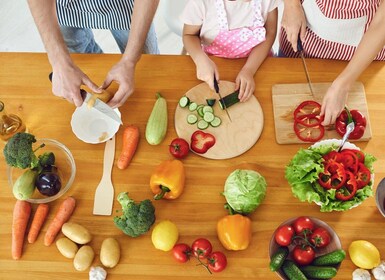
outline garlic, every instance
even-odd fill
[[[107,275],[107,273],[102,267],[98,266],[96,267],[91,267],[90,271],[89,272],[89,280],[105,280]]]
[[[357,268],[359,269],[354,270],[352,274],[352,279],[355,280],[371,280],[371,276],[368,270]]]

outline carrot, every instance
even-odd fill
[[[16,260],[20,259],[22,254],[25,234],[30,216],[31,212],[31,205],[29,202],[22,200],[17,200],[15,204],[13,213],[12,236],[12,259]]]
[[[76,202],[74,198],[70,196],[65,199],[60,206],[54,218],[50,224],[48,228],[44,239],[44,243],[46,246],[50,246],[54,241],[57,235],[60,231],[63,224],[67,222],[71,216],[75,208],[76,204]]]
[[[34,215],[27,238],[29,243],[34,243],[36,240],[42,226],[45,221],[49,211],[49,207],[48,204],[41,203],[43,204],[39,204]]]
[[[120,169],[126,169],[128,166],[137,148],[137,147],[139,140],[139,128],[135,126],[131,125],[129,125],[124,129],[123,136],[122,150],[119,158],[117,162],[117,167]]]

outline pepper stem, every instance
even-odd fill
[[[348,120],[347,124],[348,124],[354,121],[350,112],[350,111],[346,105],[345,108],[344,108],[347,114]]]
[[[239,214],[244,215],[240,212],[238,212],[233,209],[228,203],[225,203],[224,206],[225,209],[228,210],[230,216],[231,215]]]
[[[154,198],[155,200],[159,200],[163,198],[166,193],[171,191],[168,187],[160,185],[161,192],[155,195]]]

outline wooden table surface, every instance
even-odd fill
[[[237,279],[277,279],[276,275],[269,270],[268,246],[273,232],[279,224],[292,217],[307,215],[321,219],[334,228],[341,240],[343,249],[347,250],[352,240],[365,239],[376,245],[385,258],[385,218],[378,212],[373,196],[357,208],[344,212],[321,213],[317,205],[299,202],[292,194],[284,175],[285,167],[299,148],[307,148],[308,144],[278,145],[275,140],[272,101],[271,94],[273,85],[279,83],[304,83],[305,79],[301,61],[297,59],[268,58],[255,76],[257,97],[263,109],[265,125],[260,138],[254,147],[241,156],[226,160],[209,160],[191,153],[184,161],[186,172],[185,190],[181,197],[173,201],[160,200],[155,202],[157,222],[168,218],[178,226],[180,234],[179,242],[191,243],[198,237],[209,238],[215,250],[225,251],[229,265],[225,271],[212,275],[192,261],[186,264],[176,263],[170,252],[156,251],[151,242],[150,233],[134,239],[125,235],[113,225],[113,216],[92,216],[94,191],[101,178],[104,144],[93,145],[84,143],[76,138],[71,130],[70,121],[74,109],[73,105],[53,95],[47,76],[51,69],[45,54],[23,53],[0,53],[0,98],[6,105],[9,112],[15,112],[23,118],[30,132],[38,138],[53,138],[63,143],[72,151],[78,169],[73,186],[62,198],[51,203],[50,221],[63,198],[70,195],[76,198],[77,206],[71,220],[88,228],[94,237],[91,244],[97,254],[93,264],[101,264],[98,257],[102,240],[111,236],[117,238],[121,246],[122,256],[119,265],[113,269],[108,269],[108,279],[169,279],[198,277],[202,279],[220,278]],[[164,160],[171,159],[167,146],[176,135],[173,116],[179,99],[186,91],[200,83],[196,78],[195,67],[189,56],[156,56],[144,55],[137,66],[135,92],[121,109],[123,123],[138,125],[142,136],[135,156],[129,168],[123,171],[113,167],[112,176],[116,194],[127,190],[130,196],[137,201],[152,197],[149,187],[149,178],[155,167]],[[5,160],[1,155],[0,167],[0,279],[87,279],[89,272],[78,272],[74,268],[71,260],[63,257],[54,245],[44,247],[42,233],[34,244],[25,244],[23,257],[17,261],[11,259],[11,233],[12,213],[15,202],[11,189],[7,182]],[[252,242],[247,250],[234,252],[224,250],[216,236],[216,221],[227,213],[222,207],[226,199],[220,194],[229,173],[238,168],[256,170],[265,177],[268,185],[266,198],[261,206],[250,216],[252,220]],[[374,62],[359,78],[365,85],[373,137],[369,142],[357,142],[358,146],[366,152],[375,155],[378,159],[375,163],[375,187],[385,175],[385,127],[384,123],[385,103],[385,69],[383,62]],[[159,146],[149,146],[144,137],[145,126],[155,100],[155,94],[159,90],[167,100],[169,123],[165,140]],[[74,60],[95,82],[101,84],[109,68],[120,59],[120,55],[74,55]],[[308,64],[313,82],[331,82],[346,64],[345,62],[308,59]],[[222,79],[233,81],[245,60],[215,59]],[[351,279],[351,273],[356,268],[347,256],[338,272],[336,279]],[[122,128],[117,133],[116,154],[120,153],[122,141]],[[115,201],[113,211],[121,208]],[[47,228],[47,222],[43,228],[43,234]],[[0,143],[1,151],[5,143]]]

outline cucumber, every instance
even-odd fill
[[[16,199],[21,200],[25,200],[31,198],[35,189],[35,181],[38,174],[37,171],[34,171],[30,169],[27,169],[20,177],[19,176],[13,186],[13,193]]]
[[[279,247],[275,254],[271,257],[270,264],[270,270],[272,271],[276,271],[280,268],[287,257],[289,253],[289,249],[286,247]]]
[[[237,103],[240,101],[238,97],[239,93],[239,90],[236,91],[230,94],[219,100],[219,104],[221,109],[223,110],[225,107],[228,108]]]
[[[157,99],[155,103],[147,123],[146,128],[145,135],[147,142],[151,145],[157,145],[161,143],[165,137],[167,130],[167,124],[168,120],[167,115],[167,104],[166,100],[162,97],[160,93],[157,93],[156,96]]]
[[[198,121],[197,125],[198,129],[203,130],[207,128],[208,128],[209,124],[209,123],[202,119]]]
[[[210,125],[213,127],[218,127],[221,123],[221,119],[219,117],[215,116],[213,121],[210,122]]]
[[[346,256],[346,252],[342,249],[338,249],[336,250],[331,252],[315,258],[312,263],[312,265],[322,266],[323,265],[331,265],[338,264],[344,260]]]
[[[197,108],[198,115],[201,117],[205,116],[204,115],[203,109],[204,105],[199,105]]]
[[[290,280],[307,280],[307,278],[304,274],[297,266],[294,262],[289,260],[285,260],[282,266],[282,269],[286,275]]]
[[[189,105],[189,107],[188,107],[190,111],[195,111],[197,109],[198,105],[197,103],[193,102],[192,101]]]
[[[213,113],[214,111],[212,107],[210,106],[204,106],[203,109],[203,113],[207,113],[208,112]]]
[[[211,123],[214,119],[215,117],[213,113],[209,112],[205,112],[203,118],[206,122]]]
[[[190,103],[190,99],[186,96],[184,96],[180,98],[179,103],[180,107],[184,108],[188,106]]]
[[[329,279],[335,277],[337,273],[337,269],[333,267],[327,266],[316,266],[311,265],[307,266],[304,266],[299,269],[304,273],[306,277],[310,278],[321,279]]]
[[[214,105],[216,101],[216,99],[206,99],[206,102],[208,106],[214,106]]]
[[[189,114],[187,117],[187,122],[190,124],[194,124],[198,121],[198,117],[194,114]]]

